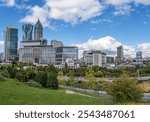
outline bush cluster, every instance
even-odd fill
[[[52,65],[46,66],[48,67],[38,66],[34,67],[28,66],[23,66],[19,64],[19,66],[16,64],[12,64],[14,65],[10,65],[5,68],[1,69],[1,75],[6,76],[4,77],[15,78],[20,81],[25,82],[29,85],[32,86],[39,86],[39,84],[44,87],[48,87],[53,89],[57,89],[58,87],[57,72],[54,66]]]

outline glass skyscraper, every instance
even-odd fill
[[[41,20],[38,20],[34,28],[34,40],[38,40],[42,38],[43,38],[43,27],[40,21]]]
[[[15,60],[17,61],[18,59],[18,52],[17,54],[18,50],[18,29],[16,27],[10,26],[8,27],[7,28],[4,35],[5,36],[4,47],[4,60],[7,62]]]
[[[31,41],[32,39],[32,37],[33,25],[29,24],[24,24],[22,27],[23,32],[23,36],[22,41]]]

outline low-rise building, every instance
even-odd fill
[[[89,51],[84,51],[83,54],[83,61],[87,67],[95,66],[106,67],[106,54],[102,52],[99,50],[87,50]]]

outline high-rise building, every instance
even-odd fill
[[[38,20],[34,28],[34,40],[40,40],[38,39],[43,38],[43,27],[39,19]]]
[[[99,50],[90,50],[88,51],[84,51],[83,54],[83,61],[87,67],[96,66],[105,67],[106,65],[106,54],[102,52]]]
[[[140,51],[138,52],[136,52],[136,64],[138,65],[142,65],[143,63],[142,52]]]
[[[5,32],[3,33],[5,33],[4,36],[5,36],[4,39],[5,37],[4,42],[4,60],[7,62],[15,60],[17,61],[18,59],[18,52],[17,54],[18,50],[18,29],[16,27],[12,26],[8,26]]]
[[[33,25],[29,24],[25,24],[22,26],[23,34],[22,41],[31,41],[32,39],[32,37]]]
[[[117,46],[117,55],[116,62],[120,63],[124,61],[124,59],[123,46],[121,44],[118,48]]]

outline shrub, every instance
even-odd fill
[[[41,89],[42,85],[37,82],[35,82],[35,81],[30,79],[29,81],[28,79],[28,82],[26,84],[32,87],[40,87]]]
[[[6,81],[5,80],[4,78],[1,74],[0,76],[0,82]]]
[[[131,78],[126,74],[122,74],[119,78],[112,82],[107,89],[107,93],[111,95],[112,96],[114,101],[117,102],[121,103],[132,102],[136,102],[140,100],[143,95],[143,93],[142,89],[138,86],[137,81],[136,79]]]
[[[26,72],[22,71],[21,72],[17,72],[15,78],[19,80],[20,81],[27,82],[28,80],[28,76]]]

